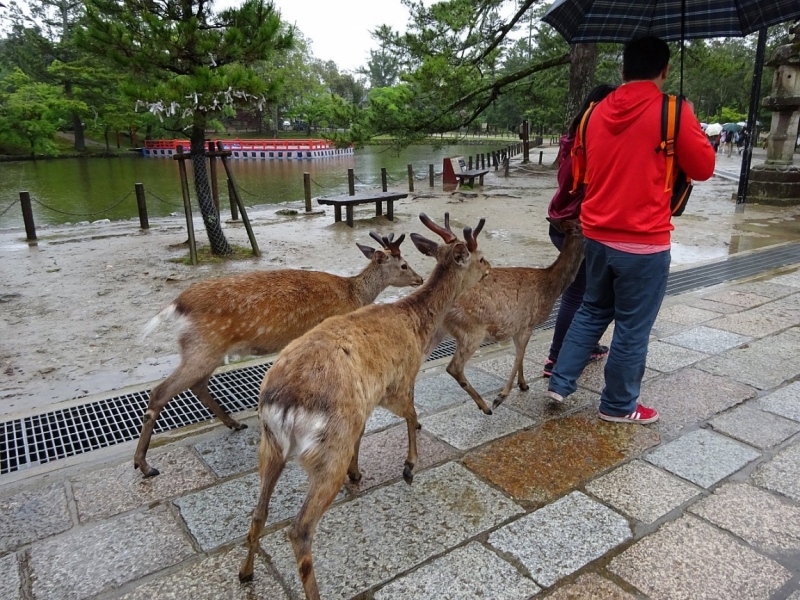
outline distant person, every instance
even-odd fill
[[[737,149],[738,154],[741,154],[743,149],[747,142],[747,130],[748,129],[744,128],[738,132],[735,139],[735,142]]]
[[[624,84],[604,99],[593,112],[586,131],[586,187],[580,215],[585,241],[586,293],[569,329],[548,385],[547,396],[560,403],[577,389],[577,381],[604,331],[613,319],[615,327],[605,371],[605,386],[601,395],[598,415],[601,420],[624,423],[653,423],[659,416],[657,411],[639,404],[641,381],[644,373],[650,332],[663,300],[670,263],[670,233],[672,229],[669,192],[665,191],[666,159],[660,150],[663,89],[669,69],[670,50],[667,44],[658,38],[648,37],[631,41],[624,50],[622,73]],[[715,155],[693,113],[691,103],[684,102],[676,145],[676,161],[692,180],[706,180],[714,173]]]
[[[733,150],[735,133],[731,131],[727,131],[726,134],[725,142],[727,153],[727,157],[731,157]]]
[[[601,101],[617,87],[604,84],[596,87],[590,92],[579,111],[570,124],[567,134],[561,137],[560,142],[558,175],[557,173],[558,189],[548,206],[549,235],[552,242],[560,251],[566,238],[561,226],[562,221],[579,219],[582,199],[584,195],[582,185],[572,194],[573,182],[571,153],[580,122],[591,103]],[[552,343],[543,370],[543,376],[550,377],[557,360],[567,331],[582,301],[586,285],[586,267],[584,261],[581,265],[574,281],[563,293],[556,320]],[[597,344],[591,353],[590,360],[599,360],[608,355],[609,347]]]

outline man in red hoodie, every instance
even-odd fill
[[[670,261],[670,234],[672,230],[669,192],[665,191],[666,157],[660,150],[661,137],[662,91],[669,68],[669,47],[660,39],[649,37],[631,41],[624,50],[622,72],[624,84],[597,105],[589,120],[585,138],[586,158],[586,187],[580,215],[584,233],[587,286],[583,301],[570,327],[548,386],[548,397],[559,402],[577,389],[577,380],[590,358],[590,354],[611,321],[616,323],[605,371],[605,386],[600,399],[599,418],[607,421],[629,423],[651,423],[658,419],[658,411],[638,404],[650,333],[665,293]],[[683,103],[675,152],[678,164],[692,180],[706,180],[714,173],[715,155],[688,103]]]

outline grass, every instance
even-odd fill
[[[220,256],[212,254],[210,246],[202,246],[197,248],[197,256],[198,264],[220,264],[228,261],[237,260],[246,260],[254,257],[251,248],[229,244],[234,253],[226,256]],[[169,258],[169,262],[180,264],[191,265],[191,257],[189,252],[187,243],[187,255],[182,257]]]

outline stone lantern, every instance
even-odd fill
[[[773,55],[766,64],[776,68],[773,80],[771,95],[765,98],[761,105],[773,111],[766,160],[764,164],[755,166],[750,170],[748,190],[748,201],[771,205],[800,205],[800,168],[794,164],[794,150],[797,142],[800,119],[800,21],[796,21],[790,30],[791,34],[790,42],[777,48]]]

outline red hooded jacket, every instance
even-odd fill
[[[666,164],[664,152],[655,152],[661,141],[662,93],[652,81],[638,81],[622,85],[599,103],[592,113],[586,130],[586,187],[581,209],[581,220],[585,237],[601,242],[627,242],[661,245],[670,243],[671,222],[670,193],[664,191],[666,179]],[[692,180],[707,180],[714,172],[716,155],[688,104],[683,104],[675,152],[678,164]]]

